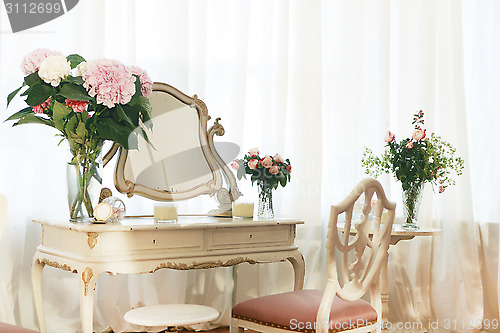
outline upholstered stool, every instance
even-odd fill
[[[0,323],[0,332],[3,333],[36,333],[35,331],[21,327],[17,326],[9,325],[11,324]]]
[[[124,316],[124,318],[127,322],[138,325],[152,327],[160,327],[167,326],[171,327],[198,324],[211,321],[219,317],[219,314],[217,310],[213,308],[205,306],[192,304],[163,304],[161,305],[145,306],[128,311]]]
[[[233,318],[247,321],[266,326],[290,331],[313,332],[317,314],[324,292],[323,290],[300,290],[292,292],[265,296],[244,301],[238,304],[233,308],[232,313]],[[339,331],[351,329],[353,325],[368,325],[377,321],[377,313],[369,303],[363,300],[347,301],[335,297],[331,308],[329,325],[335,331]]]

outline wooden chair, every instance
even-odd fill
[[[0,323],[0,332],[3,333],[35,333],[35,331],[34,331],[17,326],[12,325],[4,323]],[[0,194],[0,240],[2,235],[4,227],[6,215],[7,213],[7,201],[4,195]]]
[[[328,280],[325,290],[301,290],[251,299],[237,304],[232,310],[232,332],[242,333],[245,328],[262,332],[284,332],[288,331],[309,332],[341,332],[354,331],[358,333],[377,330],[381,327],[382,304],[380,295],[379,282],[380,272],[384,262],[388,260],[388,247],[395,211],[396,204],[388,201],[382,187],[378,181],[369,178],[360,182],[344,201],[331,208],[327,239],[327,268]],[[354,203],[364,193],[363,219],[359,224],[352,220]],[[372,197],[375,192],[377,197],[373,221],[369,219]],[[340,231],[337,226],[340,214],[345,214],[345,224]],[[353,224],[358,232],[353,238],[348,235]],[[371,304],[360,298],[369,291]],[[381,224],[384,209],[388,211],[386,222]],[[336,249],[339,253],[339,261],[336,260]]]

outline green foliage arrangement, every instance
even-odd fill
[[[362,165],[365,169],[366,173],[376,178],[383,173],[392,174],[402,183],[403,190],[406,191],[417,186],[428,182],[438,187],[439,193],[445,192],[446,187],[455,184],[455,180],[451,177],[453,172],[458,176],[462,174],[464,163],[463,159],[456,156],[456,150],[452,145],[433,133],[428,138],[426,135],[426,130],[422,128],[424,124],[424,114],[421,109],[414,117],[412,124],[416,126],[411,138],[402,139],[400,142],[396,141],[394,134],[389,131],[385,138],[387,150],[379,157],[374,155],[370,148],[365,148],[362,160]]]

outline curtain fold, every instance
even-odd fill
[[[0,120],[24,107],[19,97],[6,110],[5,97],[23,81],[18,65],[25,54],[40,46],[61,51],[65,54],[78,53],[88,59],[111,58],[147,69],[152,79],[170,84],[191,96],[195,94],[206,103],[213,119],[220,116],[227,133],[217,140],[233,142],[241,147],[240,157],[251,147],[259,147],[262,154],[280,154],[292,162],[292,181],[274,193],[276,214],[304,218],[306,223],[297,229],[297,242],[306,260],[305,288],[322,288],[325,282],[324,251],[330,206],[341,201],[365,175],[360,162],[364,146],[381,153],[385,131],[390,130],[399,138],[410,136],[412,115],[421,109],[425,112],[426,128],[452,143],[466,162],[465,173],[442,195],[426,186],[419,224],[443,229],[441,235],[401,242],[389,250],[390,320],[395,323],[422,323],[424,328],[443,329],[454,320],[491,321],[498,317],[500,283],[498,209],[499,194],[494,185],[500,182],[496,167],[500,161],[494,149],[500,94],[499,34],[500,6],[493,0],[404,0],[227,1],[87,0],[60,18],[23,33],[12,34],[2,6],[0,18]],[[68,155],[64,143],[58,148],[54,130],[30,124],[12,128],[10,123],[0,123],[0,192],[7,196],[9,204],[5,230],[0,245],[0,320],[36,328],[31,292],[30,269],[32,256],[40,241],[40,227],[30,221],[38,217],[67,218],[64,173]],[[231,268],[184,272],[164,270],[151,274],[100,277],[97,285],[94,330],[122,332],[141,329],[123,322],[122,315],[131,308],[148,304],[186,302],[213,306],[223,315],[215,324],[228,326],[233,288]],[[77,276],[47,267],[43,280],[45,310],[49,332],[75,332],[80,328]],[[236,301],[293,289],[293,275],[290,263],[258,265],[242,264],[235,268],[238,283],[234,291]],[[402,216],[400,184],[388,176],[380,177],[389,199],[398,203],[397,214]],[[151,201],[138,197],[124,198],[129,213],[144,214],[152,211]],[[207,211],[216,205],[209,197],[182,204],[186,212],[199,207]],[[244,181],[238,184],[246,198],[257,200],[257,189]],[[106,169],[104,185],[113,189],[112,168]],[[467,332],[464,324],[452,330]]]

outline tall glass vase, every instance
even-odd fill
[[[413,230],[419,229],[419,226],[416,224],[419,210],[422,198],[424,183],[418,183],[416,184],[409,184],[409,186],[406,190],[403,188],[402,198],[403,200],[404,222],[406,222],[402,225],[402,229]]]
[[[100,194],[102,181],[101,174],[102,169],[99,157],[100,151],[100,147],[86,152],[83,146],[72,158],[67,167],[67,187],[68,203],[70,215],[70,220],[74,221],[83,222],[93,220],[93,210],[98,203]]]
[[[258,182],[258,193],[259,197],[258,208],[258,219],[270,219],[274,218],[273,200],[272,195],[272,191],[273,191],[272,187],[267,186],[262,182]]]

